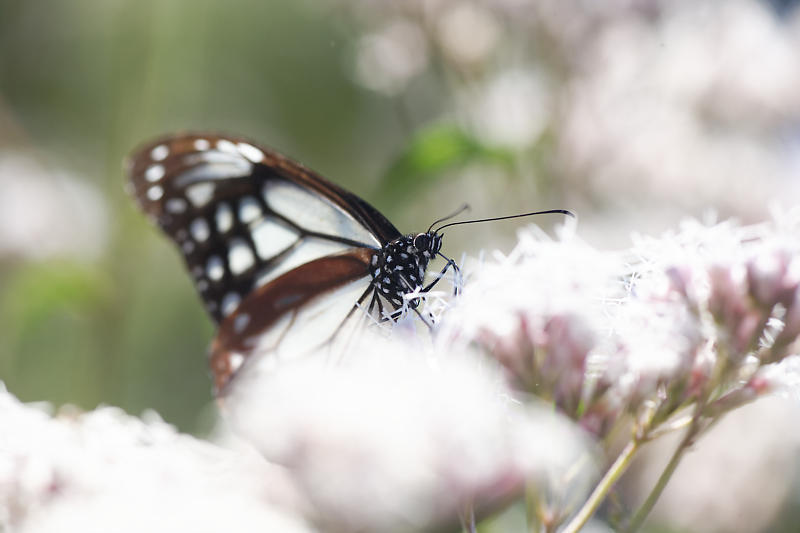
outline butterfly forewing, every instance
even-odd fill
[[[369,204],[285,157],[240,138],[200,134],[187,134],[161,139],[141,148],[130,159],[128,170],[133,191],[141,207],[178,245],[210,314],[218,322],[231,313],[255,289],[300,266],[316,259],[355,248],[378,249],[401,235],[397,229]]]

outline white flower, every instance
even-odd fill
[[[52,417],[43,411],[21,404],[0,386],[0,529],[29,533],[73,531],[94,532],[189,531],[204,532],[265,530],[298,533],[314,531],[298,515],[300,499],[281,469],[266,463],[254,454],[247,455],[220,448],[178,433],[157,418],[147,422],[129,416],[114,408],[101,408],[89,413]]]
[[[413,78],[423,72],[428,63],[428,56],[425,35],[416,23],[407,19],[396,19],[386,24],[381,30],[361,37],[359,42],[355,60],[355,77],[362,85],[370,89],[390,95],[400,93]]]
[[[33,160],[23,156],[0,153],[0,256],[13,254],[35,259],[66,255],[81,259],[91,259],[101,252],[106,240],[108,224],[107,215],[100,193],[88,184],[63,173],[48,172]]]
[[[444,9],[437,21],[438,39],[445,55],[457,65],[467,67],[478,66],[487,59],[494,49],[499,39],[501,30],[493,12],[479,3],[464,1]]]
[[[512,401],[492,367],[469,352],[457,349],[436,353],[396,336],[392,339],[374,339],[355,345],[339,365],[321,364],[318,359],[308,358],[283,364],[277,371],[242,377],[225,400],[225,412],[233,428],[270,460],[286,466],[314,506],[313,520],[329,531],[396,531],[425,530],[457,525],[459,512],[471,504],[480,515],[518,496],[527,482],[539,482],[542,492],[565,497],[583,493],[565,479],[566,472],[584,449],[581,437],[545,412],[533,413]],[[585,482],[592,470],[588,461],[579,480]]]

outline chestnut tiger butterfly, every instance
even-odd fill
[[[361,198],[332,183],[298,163],[241,137],[189,133],[163,137],[136,150],[126,162],[129,186],[141,209],[159,226],[180,249],[195,286],[218,329],[211,348],[210,361],[216,395],[224,395],[227,385],[255,352],[277,359],[318,348],[341,333],[345,325],[370,316],[376,321],[395,320],[407,309],[416,310],[419,301],[451,267],[458,274],[456,263],[441,253],[442,237],[439,231],[449,225],[519,217],[531,214],[454,223],[432,229],[449,216],[435,222],[425,233],[403,235],[388,219]],[[429,262],[438,255],[447,263],[431,283],[424,284]],[[560,209],[541,212],[572,214]]]

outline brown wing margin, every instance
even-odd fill
[[[224,395],[225,387],[252,354],[258,336],[268,331],[284,314],[296,312],[311,301],[360,278],[368,276],[368,268],[373,252],[363,248],[355,248],[342,253],[316,259],[293,269],[254,291],[241,303],[237,309],[220,324],[217,335],[211,346],[210,365],[214,380],[215,396]],[[372,289],[365,283],[365,291]]]

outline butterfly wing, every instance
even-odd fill
[[[224,395],[229,380],[245,365],[266,365],[268,370],[280,361],[312,352],[329,343],[336,336],[343,335],[344,324],[356,327],[364,322],[356,320],[357,305],[364,305],[366,298],[377,299],[372,286],[364,281],[364,269],[372,254],[366,248],[354,248],[342,253],[320,258],[295,268],[269,283],[254,290],[233,313],[222,321],[211,348],[210,363],[217,395]],[[251,358],[253,354],[269,354],[268,358],[263,357]]]
[[[163,138],[142,147],[131,156],[127,168],[134,195],[142,208],[180,248],[190,272],[211,316],[219,322],[235,310],[252,292],[300,266],[326,256],[360,248],[375,250],[402,235],[379,211],[355,195],[328,181],[299,164],[242,138],[203,134],[185,134]]]

